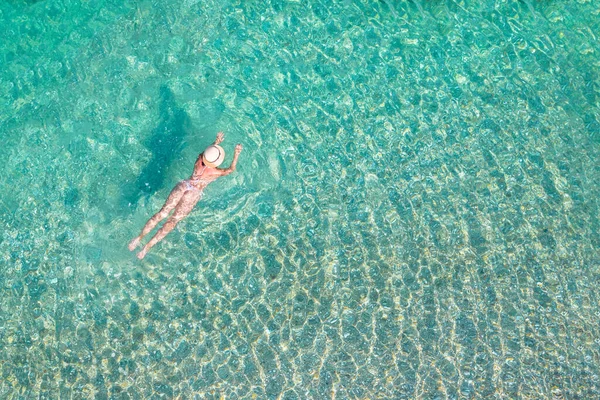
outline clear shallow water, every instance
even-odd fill
[[[187,2],[163,4],[121,2],[9,1],[0,5],[0,158],[0,217],[3,225],[0,235],[0,397],[5,398],[234,398],[549,398],[595,398],[600,396],[598,207],[599,187],[599,3],[582,1],[341,3]],[[235,143],[245,144],[237,173],[211,185],[194,213],[139,263],[125,246],[163,202],[174,183],[188,176],[196,156],[223,129],[230,157]]]

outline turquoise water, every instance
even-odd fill
[[[549,398],[600,399],[599,255],[600,139],[600,3],[595,1],[262,1],[258,2],[9,0],[0,4],[0,367],[0,398],[284,398],[397,398]],[[237,172],[210,185],[193,213],[140,263],[126,247],[178,181],[190,175],[194,160],[220,129],[226,133],[227,164],[237,142],[244,145]]]

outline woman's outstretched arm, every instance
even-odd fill
[[[221,176],[224,176],[229,174],[235,171],[239,155],[240,154],[242,150],[242,146],[241,144],[237,144],[234,151],[234,155],[233,160],[231,164],[228,168],[224,169],[219,169],[220,173],[221,171]]]
[[[223,132],[218,132],[214,143],[212,144],[217,145],[219,145],[224,140],[224,136]]]

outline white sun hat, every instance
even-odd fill
[[[224,149],[218,145],[211,145],[207,147],[203,153],[203,160],[204,164],[210,167],[216,168],[223,162],[225,155]]]

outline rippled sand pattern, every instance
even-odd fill
[[[600,176],[600,3],[595,1],[408,1],[206,2],[38,1],[10,0],[0,5],[0,380],[0,399],[112,398],[451,399],[587,399],[600,398],[599,220]],[[194,213],[139,263],[125,246],[160,206],[175,183],[189,175],[196,156],[223,129],[230,161],[235,142],[245,145],[236,173],[211,185]]]

